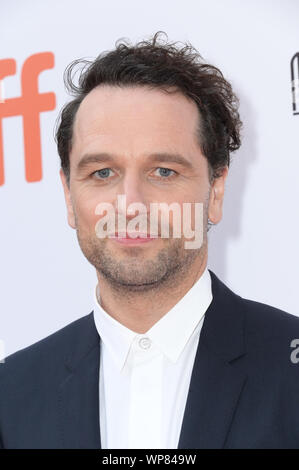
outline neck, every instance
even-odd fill
[[[126,290],[125,285],[118,289],[113,285],[97,271],[98,282],[100,287],[100,299],[97,288],[97,300],[106,312],[119,322],[136,333],[144,334],[175,305],[191,288],[201,276],[207,266],[207,252],[204,257],[197,260],[192,267],[189,266],[188,272],[179,272],[165,284],[163,282],[156,286],[150,289],[139,291]]]

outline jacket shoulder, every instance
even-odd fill
[[[49,372],[53,369],[58,369],[58,363],[61,363],[69,353],[70,345],[75,345],[84,332],[91,321],[93,312],[92,312],[77,319],[38,341],[7,356],[0,365],[0,386],[8,385],[11,381],[16,383],[17,379],[33,374],[33,372],[37,373],[39,369]]]
[[[220,330],[216,340],[221,343],[224,331],[227,337],[226,343],[237,341],[244,344],[245,350],[249,353],[250,357],[262,357],[270,356],[276,359],[276,363],[291,364],[290,355],[297,339],[299,344],[299,317],[294,314],[290,313],[271,305],[244,297],[239,295],[231,289],[212,272],[210,271],[212,280],[213,294],[215,297],[218,312],[213,322],[213,329]],[[258,365],[258,361],[254,362]]]
[[[231,311],[232,309],[245,317],[245,326],[248,333],[273,334],[279,335],[283,332],[298,332],[299,324],[299,317],[295,314],[287,312],[272,305],[243,297],[226,285],[213,271],[209,270],[211,275],[213,295],[220,300],[220,304],[223,310]]]
[[[251,334],[255,332],[259,332],[268,335],[279,335],[291,333],[293,336],[296,331],[299,336],[299,317],[296,315],[285,311],[274,306],[264,303],[241,297],[239,297],[244,309],[246,320],[246,325],[248,334]]]
[[[299,317],[271,305],[241,297],[240,303],[243,307],[245,324],[245,348],[248,354],[248,359],[254,366],[255,370],[262,370],[264,375],[272,375],[277,383],[279,377],[283,381],[284,385],[288,390],[290,386],[294,391],[299,392],[299,377],[298,373],[299,361]]]

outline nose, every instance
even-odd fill
[[[117,196],[125,196],[121,209],[117,203],[119,200],[114,202],[118,205],[117,211],[123,214],[126,214],[126,219],[130,219],[136,216],[138,212],[133,212],[130,214],[127,213],[128,207],[132,204],[136,205],[136,209],[141,213],[147,212],[148,208],[148,201],[147,201],[145,185],[135,168],[127,171],[118,187]],[[137,203],[139,207],[135,204]],[[141,207],[140,203],[143,205]]]

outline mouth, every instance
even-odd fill
[[[148,243],[155,240],[159,238],[158,236],[152,235],[145,233],[136,232],[124,233],[126,234],[122,233],[115,232],[115,235],[108,236],[108,238],[119,243],[129,245],[134,245]]]

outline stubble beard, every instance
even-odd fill
[[[76,229],[78,241],[81,249],[86,258],[94,267],[99,274],[104,277],[114,291],[122,295],[136,292],[144,293],[155,290],[164,289],[181,284],[192,270],[196,273],[200,268],[205,258],[207,258],[208,244],[207,234],[208,230],[208,204],[210,193],[210,188],[204,202],[203,227],[203,241],[200,248],[192,249],[185,249],[185,238],[160,238],[164,245],[151,259],[147,259],[143,247],[122,246],[123,254],[121,258],[116,254],[118,250],[114,250],[112,244],[117,243],[107,239],[100,239],[94,234],[81,229],[75,209]],[[169,232],[173,233],[173,226]]]
[[[83,253],[89,262],[94,266],[98,273],[104,277],[114,290],[120,293],[139,292],[146,292],[152,290],[170,287],[176,284],[180,284],[194,266],[200,266],[206,254],[207,248],[206,228],[204,231],[204,238],[202,246],[196,249],[185,249],[183,238],[167,238],[161,239],[164,245],[151,259],[146,259],[146,248],[135,246],[121,248],[125,251],[120,259],[111,246],[112,243],[118,243],[104,239],[99,239],[91,234],[85,235],[77,224],[77,236],[79,244]],[[127,257],[125,252],[127,249]]]

